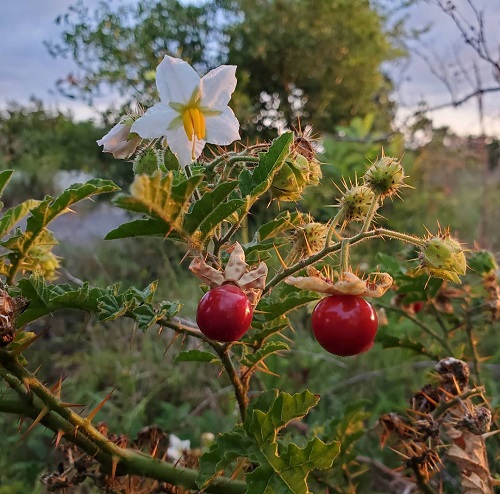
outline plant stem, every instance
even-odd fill
[[[41,423],[56,433],[63,431],[69,440],[78,446],[102,465],[108,473],[112,471],[114,462],[118,461],[116,475],[136,474],[189,489],[198,489],[196,482],[198,471],[173,465],[132,449],[121,448],[112,442],[93,427],[90,422],[71,411],[33,375],[21,366],[12,354],[4,350],[0,350],[0,374],[21,398],[21,409],[14,410],[15,401],[11,400],[0,402],[0,410],[12,413],[19,413],[28,412],[27,415],[35,419],[43,408],[49,408],[49,412],[41,419]],[[225,478],[219,476],[203,491],[208,493],[233,494],[243,494],[247,489],[246,483]]]
[[[435,490],[430,486],[420,471],[420,469],[416,465],[412,468],[415,473],[418,487],[425,494],[437,494]]]
[[[361,232],[365,232],[369,229],[379,205],[381,194],[374,194],[371,204],[362,227]]]
[[[197,187],[193,190],[193,194],[195,201],[196,201],[200,200],[201,196],[201,195]],[[184,169],[185,173],[188,178],[190,178],[193,176],[189,167],[190,166],[186,166]]]
[[[345,272],[350,270],[349,267],[349,254],[350,240],[348,239],[344,239],[341,241],[340,260],[340,278],[342,278]]]
[[[340,220],[342,216],[342,212],[340,211],[339,210],[332,220],[332,222],[330,223],[325,242],[325,247],[327,247],[330,245],[333,235],[335,232],[335,228],[337,227]]]
[[[447,339],[442,338],[433,332],[430,327],[425,324],[417,318],[413,316],[405,311],[397,307],[394,307],[377,302],[377,306],[378,306],[390,311],[395,312],[405,317],[411,321],[416,325],[421,328],[424,332],[434,339],[440,344],[444,351],[448,355],[454,355],[453,351],[446,340]]]
[[[314,264],[333,252],[337,252],[341,247],[341,241],[334,244],[325,246],[320,252],[298,262],[275,275],[266,285],[263,291],[263,295],[269,291],[280,282],[287,277],[308,266]],[[361,232],[348,239],[350,246],[375,237],[386,237],[395,239],[418,246],[424,245],[424,241],[420,238],[383,228],[378,228],[365,232]]]
[[[220,156],[205,166],[205,171],[208,173],[212,173],[219,164],[223,163],[231,165],[239,162],[243,162],[258,163],[259,159],[258,157],[248,154],[248,150],[244,151],[244,152],[236,154],[228,154]],[[269,147],[266,144],[265,147]]]
[[[217,257],[220,249],[226,242],[228,242],[241,225],[243,221],[247,216],[246,216],[249,210],[250,205],[247,205],[247,209],[241,213],[239,218],[229,229],[223,237],[214,241],[213,255]]]
[[[246,410],[248,403],[248,396],[242,382],[235,369],[229,354],[229,345],[221,345],[210,342],[211,345],[217,353],[232,384],[234,389],[235,395],[238,405],[242,422],[244,422],[246,418]]]
[[[484,392],[484,389],[476,387],[476,388],[466,390],[462,393],[449,401],[442,403],[438,406],[435,409],[432,413],[433,418],[436,419],[446,411],[450,408],[456,405],[462,401],[473,396],[480,395]]]
[[[480,387],[482,383],[480,373],[479,356],[477,350],[476,342],[474,338],[473,327],[469,312],[465,311],[465,328],[468,342],[470,349],[474,372],[476,379],[476,384]]]

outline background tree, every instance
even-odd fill
[[[35,189],[39,195],[52,194],[58,189],[57,176],[61,171],[83,173],[94,175],[106,173],[121,185],[129,183],[133,173],[109,155],[102,153],[95,141],[101,137],[105,131],[103,126],[90,121],[82,122],[75,122],[72,116],[61,112],[48,110],[41,101],[33,100],[29,105],[22,105],[13,103],[0,113],[0,170],[11,168],[17,170],[15,186],[10,188],[3,200],[8,204],[30,197]]]
[[[395,49],[395,31],[389,32],[384,11],[368,0],[324,0],[313,2],[306,0],[268,0],[264,1],[230,0],[211,0],[198,5],[182,4],[175,0],[142,0],[136,4],[110,5],[102,3],[93,14],[81,3],[69,8],[68,12],[56,19],[63,27],[60,42],[46,43],[52,55],[73,57],[79,69],[79,75],[71,74],[57,82],[60,91],[71,97],[82,97],[88,101],[110,87],[138,103],[149,105],[156,97],[153,92],[153,67],[167,54],[183,57],[203,73],[221,63],[237,63],[239,83],[234,99],[236,110],[247,131],[296,123],[297,116],[305,123],[314,122],[317,131],[331,131],[335,124],[348,122],[355,116],[378,110],[386,117],[384,126],[390,119],[392,105],[388,97],[391,84],[381,71],[381,63],[403,53]]]

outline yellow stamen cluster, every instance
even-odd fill
[[[182,118],[185,131],[189,141],[193,141],[194,138],[201,140],[205,139],[206,131],[205,118],[203,114],[199,108],[193,107],[186,107],[182,114]]]

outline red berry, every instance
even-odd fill
[[[228,342],[235,341],[242,337],[250,327],[253,315],[253,308],[248,298],[240,288],[234,285],[227,284],[212,289],[203,296],[198,305],[196,320],[201,332],[210,339],[222,342]]]
[[[351,356],[367,351],[373,345],[378,325],[377,315],[373,307],[362,298],[350,295],[331,295],[321,300],[316,306],[312,314],[312,326],[313,332],[319,344],[330,353],[341,356]]]

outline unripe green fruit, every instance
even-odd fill
[[[319,163],[314,159],[309,160],[301,154],[297,154],[289,156],[282,167],[275,176],[272,183],[271,191],[274,198],[281,201],[295,201],[300,200],[305,187],[309,185],[317,185],[322,175]]]
[[[458,275],[464,275],[466,271],[466,261],[464,253],[459,242],[449,236],[446,232],[444,235],[431,237],[426,240],[421,252],[421,257],[422,263],[420,267],[431,275],[443,279],[460,283],[460,279]]]
[[[298,228],[294,236],[294,241],[289,254],[285,262],[288,264],[296,262],[296,261],[310,256],[317,253],[323,249],[328,231],[328,226],[321,223],[311,222],[302,227]]]
[[[133,163],[133,171],[135,175],[145,174],[148,175],[153,175],[159,168],[159,164],[163,161],[164,153],[160,150],[150,149],[146,149],[135,156]]]
[[[404,170],[399,161],[395,158],[386,156],[383,156],[374,162],[367,170],[363,178],[364,184],[374,191],[374,193],[381,196],[382,198],[396,194],[399,188],[404,187]]]
[[[355,221],[364,221],[369,211],[374,198],[374,192],[368,187],[355,185],[346,191],[339,201],[341,215],[343,223],[346,224]]]

